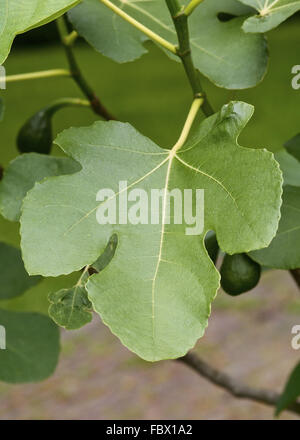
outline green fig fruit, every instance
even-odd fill
[[[213,262],[214,263],[216,263],[219,251],[219,248],[215,233],[213,231],[209,231],[206,235],[205,240],[205,246],[209,255],[209,256]]]
[[[243,253],[242,254],[228,255],[226,254],[223,260],[222,265],[220,270],[221,276],[221,285],[224,291],[230,295],[235,296],[250,290],[254,288],[258,283],[260,278],[261,272],[261,268],[259,264],[255,262],[249,257]]]
[[[18,150],[22,153],[26,153],[33,152],[44,154],[48,154],[50,153],[53,140],[52,135],[52,124],[51,119],[53,111],[48,108],[44,108],[46,109],[41,110],[31,117],[23,126],[20,130],[18,134],[17,141]]]
[[[89,108],[91,105],[89,101],[84,100],[77,98],[60,98],[39,111],[35,114],[23,125],[18,134],[17,141],[18,150],[22,153],[34,152],[44,154],[48,154],[50,153],[53,141],[52,130],[52,117],[57,111],[65,107],[75,106],[76,107],[84,107]]]

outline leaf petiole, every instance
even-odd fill
[[[89,101],[84,99],[76,98],[61,98],[52,102],[47,108],[50,113],[53,114],[58,110],[65,107],[71,107],[69,106],[76,107],[91,107],[91,105]]]
[[[77,31],[73,30],[72,32],[64,37],[64,43],[68,46],[72,46],[78,37],[78,35]]]
[[[200,73],[195,67],[193,62],[190,44],[189,30],[188,23],[188,16],[185,14],[177,0],[166,0],[166,3],[172,18],[174,24],[178,39],[178,45],[176,53],[181,60],[186,74],[192,89],[194,95],[196,98],[199,94],[203,94],[200,78]],[[203,111],[206,116],[210,116],[214,113],[212,108],[207,99],[205,99],[203,107]]]
[[[88,266],[85,266],[80,277],[77,282],[75,286],[76,287],[84,287],[84,281],[87,274],[88,276],[88,270],[89,272],[90,265],[86,265]]]
[[[51,69],[53,70],[40,71],[28,73],[12,75],[7,75],[5,79],[6,79],[6,82],[13,82],[25,80],[37,79],[55,77],[65,76],[70,77],[72,73],[68,70],[64,69]]]
[[[175,155],[178,150],[182,147],[187,139],[194,121],[197,114],[199,110],[204,102],[204,98],[200,94],[198,97],[193,100],[191,107],[186,120],[182,131],[178,140],[171,150],[171,155]]]
[[[106,120],[110,120],[115,119],[108,111],[103,105],[83,75],[75,57],[72,48],[72,42],[68,41],[68,37],[69,39],[72,34],[68,34],[68,29],[64,17],[59,17],[57,20],[57,26],[60,37],[64,47],[69,66],[71,72],[71,76],[74,80],[83,93],[87,98],[90,102],[92,108],[94,112],[102,117]]]
[[[177,52],[176,46],[171,43],[157,34],[147,27],[129,15],[120,8],[108,0],[98,0],[102,3],[122,18],[149,37],[149,38],[162,46],[174,54],[178,53]]]
[[[188,16],[189,16],[200,3],[202,3],[203,0],[191,0],[188,4],[184,9],[183,13]]]

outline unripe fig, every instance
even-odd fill
[[[81,107],[90,107],[89,101],[76,98],[61,98],[51,103],[46,107],[42,109],[35,114],[23,125],[18,134],[17,141],[18,150],[22,153],[34,152],[44,154],[48,154],[50,153],[53,140],[52,131],[52,117],[59,109],[72,106]]]
[[[213,231],[209,231],[206,235],[205,240],[205,246],[209,255],[209,256],[214,263],[216,263],[219,251],[219,248],[215,233]]]
[[[52,109],[47,108],[41,110],[31,117],[23,126],[20,130],[18,134],[17,141],[18,150],[22,153],[35,152],[45,154],[50,154],[53,139],[52,136],[52,125],[51,118],[53,113]]]
[[[261,268],[259,264],[255,262],[245,254],[243,252],[242,254],[228,255],[226,254],[223,260],[220,272],[221,274],[221,285],[224,291],[230,295],[235,296],[250,290],[254,288],[258,283],[260,278],[261,272]]]

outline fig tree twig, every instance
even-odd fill
[[[80,69],[75,57],[71,46],[74,40],[70,40],[68,31],[64,16],[57,19],[57,25],[61,40],[65,50],[69,65],[72,77],[91,104],[91,107],[94,112],[106,120],[114,120],[116,119],[104,106],[93,90],[87,82],[83,76]]]
[[[200,73],[194,66],[190,44],[188,21],[188,16],[182,8],[178,0],[165,0],[174,24],[178,40],[178,45],[176,53],[181,60],[186,74],[192,89],[194,96],[201,94],[204,98],[202,109],[205,115],[208,116],[212,115],[214,112],[208,100],[203,91],[200,80]]]
[[[178,360],[182,362],[191,368],[200,375],[208,380],[212,383],[224,389],[237,398],[249,399],[257,402],[276,407],[278,401],[281,395],[275,391],[257,388],[253,388],[214,368],[193,353],[189,353]],[[300,402],[295,402],[286,409],[300,416]]]

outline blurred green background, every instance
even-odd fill
[[[170,146],[175,142],[183,123],[191,101],[190,89],[180,64],[170,60],[164,53],[151,43],[146,44],[150,52],[137,61],[125,64],[117,64],[96,52],[81,41],[76,48],[76,54],[83,72],[105,104],[121,121],[128,121],[144,134],[151,138],[162,146]],[[263,82],[256,88],[240,92],[228,91],[216,87],[204,79],[203,85],[215,109],[232,99],[243,100],[255,106],[255,115],[243,134],[241,141],[244,145],[265,147],[273,151],[278,150],[283,143],[299,131],[299,112],[300,92],[291,88],[291,67],[299,63],[299,17],[287,22],[267,35],[270,54],[269,70]],[[1,161],[4,165],[16,155],[15,144],[16,131],[31,114],[54,99],[64,96],[81,96],[72,79],[54,78],[8,84],[7,91],[0,91],[6,102],[6,111],[4,122],[1,126]],[[5,65],[8,74],[63,67],[67,67],[63,49],[58,45],[19,46],[14,48]],[[55,119],[55,131],[59,131],[71,125],[87,125],[96,119],[89,110],[75,109],[68,109],[60,112]]]
[[[124,417],[151,418],[257,418],[272,417],[272,411],[257,404],[230,400],[230,405],[224,405],[228,398],[226,394],[205,384],[198,388],[198,379],[173,362],[150,368],[121,346],[118,340],[99,324],[99,317],[97,323],[80,333],[63,333],[65,342],[62,363],[54,377],[43,384],[20,386],[0,385],[0,418],[61,418],[66,414],[68,418],[120,418]],[[220,294],[214,304],[213,317],[207,334],[198,347],[216,364],[228,366],[232,373],[258,385],[282,386],[288,373],[298,356],[290,348],[290,327],[297,323],[295,311],[299,312],[298,292],[287,274],[278,272],[274,279],[268,271],[254,293],[236,300]],[[129,122],[164,148],[169,147],[177,140],[191,102],[191,93],[181,65],[172,61],[152,43],[146,43],[150,53],[133,63],[119,65],[95,52],[81,41],[76,45],[75,52],[82,70],[103,102],[118,119]],[[278,151],[285,142],[300,131],[300,92],[291,88],[292,66],[300,64],[299,39],[299,17],[294,17],[267,35],[270,53],[269,70],[263,82],[254,89],[236,92],[217,88],[204,78],[203,85],[215,110],[231,99],[247,101],[255,106],[255,114],[238,141],[243,145],[256,148],[265,147],[272,151]],[[5,115],[0,127],[0,165],[5,167],[17,154],[15,141],[17,132],[27,118],[51,101],[61,97],[82,96],[71,79],[56,78],[7,84],[7,90],[1,90],[0,95],[5,101]],[[24,37],[19,39],[5,65],[8,74],[13,74],[67,67],[64,51],[58,44],[24,45]],[[47,312],[47,292],[72,284],[77,274],[68,277],[50,278],[13,301],[1,303],[1,307]],[[98,118],[88,109],[62,109],[54,118],[55,134],[71,126],[89,125]],[[0,241],[18,245],[18,225],[0,218]],[[128,406],[126,399],[136,399],[134,404]],[[78,394],[86,393],[84,399],[76,399]],[[258,358],[249,352],[248,347],[252,347]],[[56,146],[52,154],[62,154]],[[113,394],[118,395],[116,407]],[[30,405],[25,404],[26,399],[32,401]],[[274,363],[277,369],[270,372]]]

